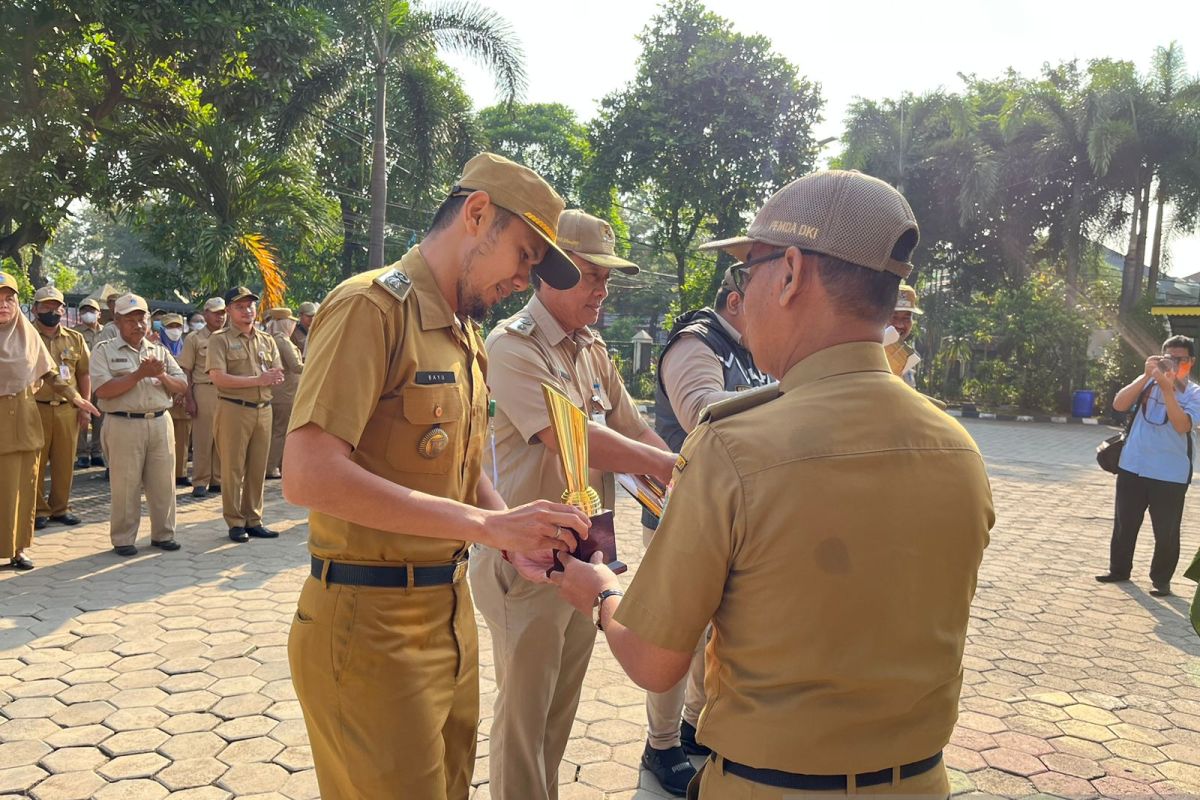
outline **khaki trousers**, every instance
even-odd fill
[[[284,444],[293,404],[289,402],[283,403],[272,403],[272,420],[271,441],[267,463],[267,473],[281,468]]]
[[[137,538],[141,515],[141,496],[144,488],[150,517],[152,542],[174,540],[176,521],[176,501],[173,474],[175,458],[173,433],[169,416],[165,414],[151,419],[129,419],[110,414],[102,433],[109,472],[111,499],[110,538],[114,547],[133,545]]]
[[[175,453],[174,478],[187,478],[187,468],[190,437],[192,426],[191,418],[180,418],[172,417]]]
[[[470,594],[466,582],[407,590],[329,585],[310,577],[303,587],[287,645],[293,683],[304,715],[321,796],[325,800],[467,800],[474,766],[479,706],[478,683],[478,642]]]
[[[0,559],[7,561],[15,557],[17,553],[30,547],[32,543],[38,484],[37,480],[40,451],[30,450],[0,455]]]
[[[940,763],[925,773],[891,783],[860,788],[854,787],[845,792],[837,791],[804,791],[774,787],[750,781],[722,771],[723,759],[714,754],[705,762],[700,773],[689,785],[687,796],[688,800],[789,800],[803,796],[834,797],[852,795],[900,795],[911,798],[937,798],[943,800],[950,796],[950,786],[944,763]]]
[[[44,440],[37,481],[37,516],[60,516],[68,513],[70,496],[73,483],[75,454],[79,432],[78,417],[74,405],[66,402],[53,406],[47,403],[37,402],[38,409],[42,424]],[[48,470],[50,478],[49,500],[45,495],[44,479]]]
[[[262,520],[266,463],[269,448],[272,413],[269,405],[258,409],[243,406],[218,399],[214,433],[223,471],[222,502],[224,519],[228,527],[250,527],[260,525]]]
[[[555,800],[558,796],[558,772],[571,732],[597,630],[592,620],[559,598],[555,586],[528,582],[493,548],[474,546],[469,565],[473,595],[491,632],[498,690],[490,733],[490,796],[496,800]]]
[[[648,742],[654,749],[666,749],[680,745],[680,716],[694,727],[698,726],[699,717],[705,703],[704,677],[705,663],[704,651],[711,629],[710,624],[700,639],[694,651],[687,675],[668,691],[661,693],[646,692],[646,709],[648,724]],[[656,531],[643,526],[643,544],[648,547]]]
[[[220,460],[217,451],[213,430],[218,399],[216,387],[212,384],[194,384],[194,395],[198,412],[192,421],[192,448],[193,460],[192,483],[197,486],[219,485],[221,481]]]
[[[105,415],[102,414],[98,417],[90,417],[88,426],[80,426],[76,454],[77,458],[85,457],[92,458],[102,455],[101,438],[101,431]]]

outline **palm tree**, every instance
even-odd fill
[[[498,14],[467,0],[457,0],[429,7],[416,6],[404,0],[361,0],[337,7],[332,13],[351,44],[334,50],[298,87],[280,119],[279,140],[286,143],[298,133],[313,129],[314,121],[339,105],[356,79],[372,78],[374,90],[368,269],[383,265],[388,181],[388,81],[394,78],[422,97],[418,69],[438,48],[471,56],[493,72],[504,102],[513,102],[524,90],[526,82],[521,50],[509,24]],[[418,160],[425,157],[418,149]],[[420,101],[411,107],[421,108]]]

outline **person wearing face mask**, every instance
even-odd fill
[[[192,423],[192,418],[188,408],[187,392],[173,395],[173,403],[170,409],[170,414],[174,428],[175,458],[174,476],[176,487],[190,488],[192,484],[187,477],[188,454]],[[184,344],[184,320],[180,314],[168,313],[161,318],[162,330],[161,344],[177,361],[181,356]]]
[[[187,329],[185,332],[185,338],[193,333],[197,333],[205,329],[206,323],[202,314],[197,312],[191,315],[189,319]]]
[[[90,466],[104,467],[105,463],[103,457],[101,445],[101,433],[104,417],[102,413],[98,416],[89,418],[88,425],[81,424],[76,451],[76,469],[84,469]],[[79,305],[79,324],[73,328],[82,335],[90,353],[94,350],[103,327],[100,321],[100,307],[96,299],[86,298]]]
[[[185,336],[183,351],[178,363],[188,377],[188,390],[184,400],[192,419],[192,453],[193,457],[192,494],[193,498],[204,498],[209,494],[221,493],[221,468],[213,431],[217,402],[217,390],[208,374],[207,355],[212,336],[225,326],[227,313],[224,298],[212,297],[205,302],[202,313],[203,327]]]
[[[68,526],[77,525],[82,521],[70,512],[69,504],[73,480],[75,455],[80,431],[87,423],[89,411],[73,403],[77,397],[87,400],[91,393],[91,383],[88,373],[90,353],[83,335],[62,325],[65,310],[63,293],[53,286],[45,286],[35,292],[33,308],[36,329],[55,363],[56,377],[54,382],[44,384],[35,394],[42,426],[44,442],[38,472],[38,494],[35,528],[40,529],[53,522]],[[50,478],[49,496],[45,496],[43,480],[47,473]]]

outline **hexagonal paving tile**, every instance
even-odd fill
[[[274,757],[274,761],[282,766],[290,772],[296,772],[313,768],[311,746],[303,746],[288,747]]]
[[[107,785],[95,794],[95,800],[160,800],[168,795],[168,790],[161,784],[153,780],[141,779],[125,780]]]
[[[228,741],[233,741],[269,735],[273,728],[280,723],[268,717],[262,716],[250,716],[237,718],[222,723],[214,730],[217,734]]]
[[[155,728],[164,723],[168,718],[167,714],[157,708],[149,707],[124,708],[114,712],[103,720],[104,725],[118,732],[141,730]]]
[[[269,792],[278,790],[288,778],[288,772],[278,765],[271,763],[236,764],[226,772],[218,782],[219,786],[228,790],[239,796],[259,792]]]
[[[196,757],[175,761],[156,775],[156,779],[172,791],[176,791],[189,788],[211,786],[229,769],[228,765],[211,757]]]
[[[101,749],[112,757],[149,752],[153,751],[169,738],[167,734],[156,728],[135,730],[118,733],[103,742]]]
[[[95,773],[90,771],[78,771],[52,775],[36,785],[30,793],[34,800],[90,800],[105,783],[103,779]]]
[[[0,744],[0,769],[8,769],[35,763],[42,757],[51,751],[45,743],[35,740],[19,740]]]
[[[220,718],[208,713],[189,712],[173,715],[159,727],[171,735],[211,730],[222,722]]]
[[[61,729],[46,737],[45,742],[53,748],[65,748],[79,746],[96,746],[114,734],[112,730],[100,724],[93,724],[84,726]]]
[[[141,753],[141,754],[122,756],[114,759],[99,769],[100,773],[110,780],[117,780],[152,777],[169,763],[165,758],[156,753]]]
[[[270,699],[258,694],[244,694],[225,698],[212,707],[211,712],[227,719],[258,715],[270,707],[271,703]]]
[[[40,765],[52,773],[61,773],[94,770],[108,760],[108,756],[98,748],[93,746],[62,747],[43,757]]]
[[[269,761],[283,750],[283,745],[267,736],[236,741],[230,744],[216,757],[220,760],[231,765],[246,763],[252,763]]]

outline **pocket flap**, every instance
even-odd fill
[[[461,398],[456,385],[436,385],[432,386],[410,385],[403,388],[402,395],[403,413],[406,420],[415,425],[434,425],[458,420],[462,414]]]

